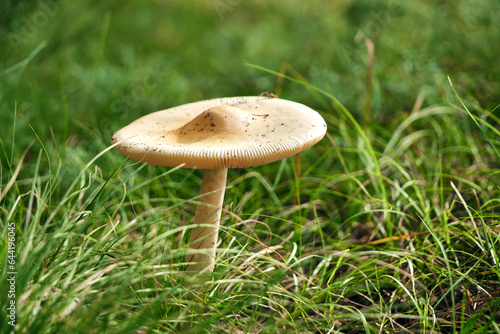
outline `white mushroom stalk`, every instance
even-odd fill
[[[131,159],[153,165],[205,169],[205,173],[190,239],[190,251],[186,259],[189,263],[186,270],[190,273],[213,271],[228,168],[248,167],[266,164],[289,157],[317,143],[326,134],[326,123],[317,112],[301,104],[277,98],[259,97],[235,97],[208,100],[187,104],[149,114],[133,122],[116,133],[111,140],[116,149]]]
[[[196,210],[193,223],[196,226],[201,224],[201,226],[194,228],[191,233],[189,245],[195,254],[188,254],[187,259],[188,265],[186,271],[191,273],[208,272],[213,271],[216,252],[216,247],[218,240],[218,233],[221,216],[227,177],[227,168],[221,167],[216,169],[209,169],[205,170],[200,193],[201,195]]]

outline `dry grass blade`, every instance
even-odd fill
[[[24,151],[20,158],[17,166],[14,172],[9,181],[0,193],[0,203],[1,203],[3,199],[14,184],[20,171],[27,153],[34,142],[34,140],[33,140]]]

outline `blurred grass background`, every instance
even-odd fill
[[[0,123],[2,182],[2,227],[12,219],[18,225],[19,249],[20,258],[19,295],[24,294],[24,310],[19,310],[19,324],[34,333],[68,332],[79,328],[89,332],[219,332],[223,333],[250,332],[426,332],[498,332],[499,231],[498,227],[499,157],[456,100],[447,77],[496,147],[500,147],[498,108],[500,97],[500,28],[496,21],[500,6],[499,1],[376,1],[276,0],[147,1],[45,0],[35,2],[4,0],[0,5]],[[294,159],[252,169],[230,171],[217,281],[192,301],[179,279],[184,243],[174,233],[190,222],[201,179],[201,171],[177,170],[132,164],[114,150],[85,167],[100,152],[108,148],[113,132],[146,113],[198,100],[225,96],[258,95],[266,91],[317,109],[327,119],[329,137],[302,155],[302,178],[295,174]],[[374,43],[372,91],[367,96],[368,56],[366,41]],[[266,245],[280,252],[258,257],[251,272],[244,263]],[[68,316],[65,312],[76,297],[84,304]],[[339,99],[346,109],[312,88],[319,88]],[[309,85],[286,80],[269,71],[280,72]],[[348,117],[352,115],[366,130],[360,133]],[[382,239],[378,249],[358,245]],[[367,101],[372,121],[364,123]],[[422,238],[403,237],[414,233],[424,233]],[[120,271],[105,271],[120,262]],[[6,293],[0,290],[3,309]],[[302,205],[294,205],[298,192]],[[2,244],[2,261],[7,248]]]
[[[255,95],[265,91],[274,92],[278,87],[283,98],[309,102],[309,92],[287,81],[278,86],[276,76],[248,67],[246,63],[255,64],[277,71],[283,69],[333,93],[354,114],[359,116],[364,104],[367,57],[364,39],[369,37],[375,44],[374,77],[372,107],[374,119],[382,122],[412,108],[419,93],[425,94],[424,107],[443,102],[443,91],[448,89],[446,75],[451,77],[462,97],[475,101],[489,111],[498,99],[500,69],[494,65],[499,51],[499,27],[494,23],[499,4],[494,1],[413,1],[307,1],[200,1],[196,3],[177,1],[83,1],[77,2],[46,0],[28,7],[27,2],[5,1],[2,8],[1,111],[3,125],[12,123],[15,105],[29,122],[45,124],[37,129],[43,138],[49,138],[49,122],[60,141],[65,142],[73,134],[83,135],[77,124],[84,123],[103,138],[109,138],[118,125],[124,124],[146,113],[191,101],[222,96]],[[20,147],[25,147],[26,142],[19,142]]]

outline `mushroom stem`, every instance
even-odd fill
[[[223,203],[227,176],[227,168],[222,167],[215,169],[209,169],[205,170],[201,189],[201,195],[196,210],[194,220],[194,225],[204,224],[205,226],[200,226],[192,230],[190,238],[190,249],[195,250],[195,253],[187,257],[188,264],[186,272],[212,272],[214,268],[215,255],[218,236],[218,232]],[[206,226],[209,223],[210,227]]]

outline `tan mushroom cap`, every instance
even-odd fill
[[[186,168],[214,169],[221,167],[231,168],[261,165],[289,157],[315,144],[326,134],[326,124],[323,118],[315,111],[304,105],[283,99],[263,97],[232,97],[212,99],[188,104],[152,113],[138,119],[115,133],[111,143],[118,144],[115,148],[131,159],[153,165],[170,166],[174,167],[182,164]]]

